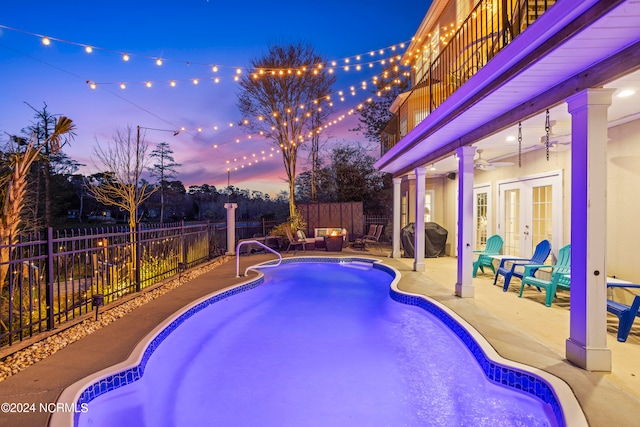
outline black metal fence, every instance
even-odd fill
[[[226,245],[227,228],[225,223],[207,223],[187,224],[183,223],[156,225],[142,224],[133,232],[127,227],[107,227],[87,229],[54,231],[50,228],[41,233],[21,235],[16,244],[0,246],[0,348],[52,329],[59,325],[91,312],[98,305],[107,305],[127,295],[132,294],[185,270],[224,254],[227,250]],[[236,241],[260,235],[266,236],[279,221],[236,222]],[[365,217],[365,222],[387,224],[386,217]]]
[[[125,227],[118,227],[63,231],[48,230],[42,233],[21,236],[16,244],[0,247],[2,254],[0,261],[0,347],[7,346],[92,311],[95,304],[108,304],[124,296],[138,291],[189,268],[209,260],[224,253],[226,249],[226,225],[209,223],[191,224],[178,223],[158,226],[142,225],[132,231]],[[263,232],[263,223],[239,225],[237,235]]]

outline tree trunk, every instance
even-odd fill
[[[45,205],[45,209],[44,222],[43,227],[47,228],[51,226],[51,220],[52,216],[51,211],[52,199],[51,201],[50,186],[51,177],[50,170],[50,165],[48,159],[48,152],[47,157],[44,162],[44,179]]]
[[[293,218],[295,214],[295,208],[296,210],[294,196],[295,184],[294,179],[290,179],[289,182],[290,199],[289,203],[290,213],[290,217]]]
[[[164,220],[164,187],[162,181],[161,182],[160,191],[160,196],[161,200],[160,202],[161,206],[160,217],[160,223],[162,224]]]

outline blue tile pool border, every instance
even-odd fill
[[[492,361],[486,355],[479,344],[463,326],[447,312],[424,297],[402,293],[390,288],[390,297],[397,302],[418,307],[430,313],[440,320],[457,336],[473,355],[488,379],[498,385],[526,393],[541,400],[551,408],[558,426],[566,427],[565,417],[557,396],[550,384],[544,379],[536,375]],[[154,337],[146,348],[138,365],[106,377],[85,388],[76,402],[76,407],[80,408],[101,395],[134,382],[142,378],[149,358],[162,342],[179,326],[199,311],[215,303],[258,286],[264,282],[264,276],[215,295],[191,307],[172,321]],[[352,262],[369,263],[375,268],[395,277],[395,270],[372,258],[348,257],[302,257],[282,259],[281,264],[312,263],[318,262],[343,264]],[[74,414],[74,425],[78,425],[80,410]],[[269,261],[260,265],[272,265],[278,261]]]
[[[478,343],[467,330],[450,315],[432,302],[420,296],[409,295],[390,289],[390,297],[397,302],[418,307],[432,314],[446,325],[462,342],[472,354],[489,380],[501,386],[520,391],[528,394],[541,400],[551,408],[558,426],[565,427],[566,423],[563,411],[556,394],[550,384],[544,379],[533,374],[495,362],[489,359]]]

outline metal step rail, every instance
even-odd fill
[[[256,244],[268,251],[273,253],[278,256],[279,259],[277,264],[267,264],[260,267],[275,267],[280,265],[282,261],[282,257],[281,254],[271,248],[260,242],[256,240],[243,240],[238,243],[236,250],[236,278],[242,277],[239,274],[239,262],[240,252],[239,250],[242,245],[249,244]],[[252,267],[248,267],[245,271],[243,276],[246,276],[248,271]]]

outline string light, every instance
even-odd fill
[[[325,69],[324,64],[310,64],[304,67],[284,69],[277,69],[279,75],[301,75],[307,71],[314,70],[317,74],[317,70],[321,70]],[[351,67],[347,65],[343,66],[343,70],[348,71],[355,69],[359,71],[368,63],[370,69],[376,63],[394,62],[394,57],[362,64],[355,64]],[[329,122],[322,128],[326,129],[344,120],[345,116],[353,114],[354,108],[345,115],[344,114]],[[128,62],[132,56],[140,56],[144,57],[144,55],[137,55],[124,52],[111,51],[120,54],[123,61]],[[350,64],[352,60],[361,61],[362,55],[357,55],[351,58],[348,57],[344,59],[344,64]],[[236,66],[234,80],[238,81],[239,77],[243,72],[243,68]],[[384,55],[386,51],[394,51],[398,49],[395,45],[387,49],[381,49],[378,51],[380,55]],[[254,79],[265,75],[265,69],[258,69],[254,74]],[[100,49],[102,48],[86,45],[82,45],[87,53],[92,53],[94,48]],[[124,90],[128,85],[136,82],[118,82],[119,87]],[[51,38],[45,36],[41,38],[43,44],[48,45],[51,43]],[[160,66],[167,60],[156,56],[155,60],[157,65]],[[339,90],[339,96],[335,99],[345,102],[344,92]],[[302,136],[299,141],[290,141],[291,147],[296,147],[300,142],[304,142]],[[99,83],[92,81],[88,82],[91,89],[96,89]],[[137,82],[144,84],[146,87],[151,88],[153,83],[158,81]],[[175,87],[178,81],[174,79],[169,81],[170,87]],[[211,72],[218,72],[220,68],[216,65],[212,65]],[[200,78],[191,79],[194,85],[199,83]],[[296,106],[296,109],[305,109],[305,104]],[[350,93],[355,96],[355,88],[351,87]],[[332,106],[334,104],[329,101],[331,97],[327,95],[326,100]],[[291,121],[299,121],[300,117],[292,117]],[[320,129],[314,129],[310,134],[320,132]],[[258,163],[259,158],[255,158],[252,163]],[[317,110],[322,112],[322,107],[318,105]],[[375,56],[376,52],[371,50],[371,56]],[[75,44],[74,43],[61,40],[61,42],[66,43]],[[332,73],[336,70],[332,68],[328,72]],[[367,85],[365,81],[362,88],[365,89]],[[202,132],[204,128],[198,128],[198,132]],[[217,77],[214,82],[218,83],[220,81]],[[262,116],[257,120],[265,120]],[[233,127],[233,123],[229,123],[229,127]],[[245,138],[251,139],[251,134]],[[371,97],[366,101],[372,102]],[[265,133],[260,131],[261,136]],[[271,72],[277,70],[266,70]],[[7,28],[1,25],[0,28]],[[337,63],[337,61],[332,61],[332,63]],[[102,50],[109,51],[107,48]],[[219,145],[215,144],[216,149]],[[305,114],[309,116],[310,112]]]
[[[234,67],[215,64],[208,64],[195,61],[187,61],[156,57],[99,47],[88,44],[47,36],[2,25],[0,25],[0,28],[8,30],[22,33],[40,38],[43,45],[49,45],[52,40],[62,43],[79,46],[83,47],[87,53],[91,53],[97,49],[106,52],[118,53],[126,63],[133,56],[144,58],[153,59],[159,67],[167,60],[188,65],[205,65],[211,68],[212,72],[218,72],[220,67],[231,68],[235,68],[236,74],[243,74],[243,67]],[[354,60],[361,61],[362,54],[358,54],[330,61],[334,68],[341,60],[348,64]],[[376,51],[379,55],[383,55],[387,52],[395,52],[399,46],[404,49],[405,42],[391,45]],[[323,64],[308,64],[297,70],[291,70],[286,72],[289,74],[301,74],[305,72],[309,69],[319,67]],[[373,49],[370,54],[373,58],[377,53]],[[368,63],[371,68],[373,63]]]
[[[344,95],[345,91],[338,90],[332,93],[311,101],[309,103],[315,106],[302,115],[310,118],[314,107],[319,113],[323,109],[320,105],[320,101],[325,102],[330,106],[335,105],[332,101],[332,96],[336,95],[341,102],[347,101]],[[305,104],[300,104],[295,107],[284,107],[283,112],[289,115],[293,114],[296,110],[300,111],[308,108]],[[353,115],[355,111],[364,109],[362,103],[348,111],[346,115]],[[384,92],[391,90],[391,85],[399,84],[402,81],[399,79],[395,79],[390,82],[392,83],[384,88]],[[217,125],[213,126],[201,126],[200,129],[211,128],[216,131],[220,128]],[[379,83],[379,76],[373,76],[371,79],[374,85]],[[275,118],[281,116],[285,115],[275,111],[270,114]],[[352,95],[356,95],[356,90],[355,86],[351,86],[349,90]],[[367,81],[361,82],[362,90],[366,90],[367,86]],[[264,121],[266,117],[259,115],[255,117],[259,121]],[[301,117],[296,116],[291,118],[292,121],[299,122]],[[379,75],[388,78],[389,74],[385,71]],[[243,125],[248,125],[250,120],[244,119],[242,122]],[[383,96],[383,91],[378,91],[375,96]],[[373,102],[373,98],[370,97],[365,101],[369,103]],[[150,88],[151,81],[144,83]],[[171,80],[171,86],[175,86],[176,82]],[[336,120],[340,121],[344,119],[344,115]],[[229,123],[229,127],[233,127],[233,123]],[[262,130],[259,134],[263,135]],[[274,126],[271,130],[275,130]],[[249,135],[248,139],[252,138]],[[316,130],[311,131],[315,132]]]

